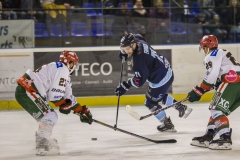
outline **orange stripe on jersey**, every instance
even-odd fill
[[[221,92],[223,88],[226,83],[223,82],[220,86],[219,90],[217,91],[220,92]]]
[[[201,83],[200,87],[205,90],[211,90],[212,88],[212,86],[208,86],[203,83]]]

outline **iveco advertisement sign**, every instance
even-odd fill
[[[118,86],[120,81],[121,67],[121,61],[118,56],[118,51],[76,51],[79,58],[79,64],[76,68],[71,77],[72,82],[73,96],[97,96],[114,95],[114,89]],[[34,52],[34,69],[38,69],[41,65],[49,63],[54,61],[58,61],[60,53],[58,52],[46,52],[48,53],[40,52]],[[126,81],[134,75],[131,69],[131,65],[130,60],[126,61],[123,65],[122,81]],[[140,88],[132,88],[125,94],[145,94],[148,86],[146,82],[145,85]],[[168,50],[157,50],[158,54],[165,56],[171,63],[171,50],[167,49]]]

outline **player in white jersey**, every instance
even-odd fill
[[[60,58],[58,62],[52,62],[43,66],[39,68],[34,71],[28,69],[24,75],[17,80],[18,84],[15,93],[15,97],[17,101],[39,124],[38,130],[36,133],[36,155],[51,155],[60,154],[56,139],[50,138],[53,128],[56,123],[58,119],[57,113],[54,110],[47,102],[51,102],[55,104],[55,106],[59,106],[59,111],[64,114],[69,114],[72,110],[76,113],[80,113],[80,121],[91,124],[92,122],[92,116],[90,110],[84,105],[80,105],[72,94],[71,82],[70,77],[78,63],[78,57],[76,53],[71,51],[64,50],[60,55]]]
[[[240,65],[233,56],[230,51],[223,49],[218,49],[218,42],[217,38],[213,35],[206,35],[201,39],[200,44],[200,49],[204,50],[205,57],[204,62],[206,69],[206,74],[200,86],[194,87],[192,91],[188,93],[190,103],[191,102],[198,101],[204,93],[210,90],[214,87],[216,91],[212,100],[210,104],[209,108],[211,115],[208,123],[207,128],[206,134],[200,137],[194,137],[192,140],[191,145],[209,148],[210,149],[221,149],[226,150],[232,148],[232,144],[231,137],[232,130],[229,126],[229,121],[227,117],[233,111],[240,106]],[[219,134],[220,138],[216,140],[212,140],[217,133]]]

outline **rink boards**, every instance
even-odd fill
[[[13,49],[0,49],[0,110],[13,109],[19,109],[21,108],[14,99],[14,92],[16,85],[16,79],[20,77],[28,68],[36,69],[43,64],[58,60],[59,54],[66,49],[74,51],[78,54],[80,63],[72,76],[73,88],[73,93],[81,104],[85,104],[89,106],[116,105],[118,96],[114,96],[114,90],[119,83],[121,67],[121,62],[118,57],[119,47],[78,47],[74,48],[59,48]],[[173,46],[153,46],[157,53],[166,57],[171,64],[174,72],[174,81],[172,86],[167,93],[174,95],[172,96],[178,100],[186,97],[187,93],[191,90],[193,86],[200,84],[205,75],[205,69],[203,65],[204,55],[198,52],[198,45],[175,45]],[[135,104],[143,104],[145,97],[144,95],[147,89],[147,83],[142,87],[137,89],[135,88],[131,88],[126,95],[121,97],[120,101],[120,105]],[[228,49],[235,57],[239,62],[239,54],[238,52],[240,45],[236,44],[230,44],[226,45],[219,45],[220,48]],[[131,64],[130,61],[124,63],[123,70],[123,80],[126,80],[134,75],[131,70]],[[209,102],[214,93],[212,92],[205,95],[201,100],[203,102]]]

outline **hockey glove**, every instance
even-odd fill
[[[78,112],[80,113],[80,121],[84,123],[88,123],[91,124],[92,122],[92,115],[90,111],[86,106],[87,105],[83,105],[82,107],[82,111]]]
[[[200,100],[202,95],[206,92],[208,91],[206,91],[200,87],[196,86],[192,89],[193,90],[188,93],[189,100],[188,98],[189,102],[199,101]]]
[[[125,91],[128,91],[129,90],[131,86],[125,81],[124,81],[115,89],[115,93],[118,97],[118,95],[121,96],[127,92]]]
[[[66,99],[65,102],[67,102],[59,106],[59,111],[64,114],[69,114],[71,112],[72,108],[72,101],[70,99]]]
[[[121,62],[125,62],[127,60],[128,56],[129,55],[122,53],[120,50],[119,54],[119,58],[123,61]]]

